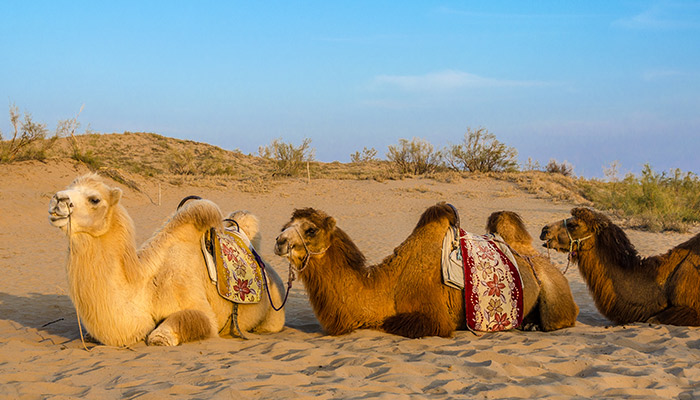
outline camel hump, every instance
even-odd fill
[[[227,218],[227,219],[235,222],[243,233],[249,238],[254,248],[259,249],[261,248],[261,236],[259,230],[259,220],[257,216],[248,211],[242,210],[231,212]],[[227,223],[227,225],[232,225],[231,223]]]
[[[458,226],[459,221],[456,209],[451,205],[445,202],[441,202],[426,209],[420,218],[415,228],[417,229],[430,223],[442,220],[446,218],[451,226]]]
[[[511,245],[518,244],[527,246],[531,246],[532,238],[527,230],[523,221],[519,214],[511,211],[498,211],[491,214],[487,221],[486,229],[488,233],[496,233],[502,237],[505,242]]]
[[[173,222],[177,222],[180,224],[193,224],[197,230],[203,231],[213,227],[216,228],[221,228],[223,217],[222,213],[217,205],[211,201],[204,199],[197,199],[186,202],[182,207],[177,210],[173,220]]]

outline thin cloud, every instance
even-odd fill
[[[557,20],[565,18],[569,19],[586,18],[591,18],[600,17],[600,15],[592,14],[553,13],[492,13],[468,11],[461,10],[443,6],[436,9],[436,13],[469,17],[484,18],[507,19],[519,19],[523,20],[532,19],[557,19]]]
[[[699,16],[699,7],[693,5],[675,4],[657,4],[635,15],[619,19],[613,22],[613,26],[629,29],[644,30],[650,29],[655,30],[695,29],[700,26],[696,21]]]
[[[670,78],[686,76],[689,75],[681,71],[669,69],[663,70],[649,70],[642,73],[642,80],[648,82],[656,81],[665,79]]]
[[[508,80],[485,77],[461,71],[446,70],[422,75],[380,75],[374,78],[375,85],[381,87],[392,87],[408,91],[446,91],[474,87],[522,87],[543,86],[547,83],[536,81],[528,81]]]

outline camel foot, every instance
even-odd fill
[[[525,323],[527,324],[523,324],[520,328],[520,330],[525,331],[540,331],[541,329],[539,325],[535,323]]]
[[[212,336],[215,331],[212,322],[205,313],[199,310],[182,310],[169,315],[155,330],[150,333],[147,339],[147,344],[154,345],[175,346],[181,343],[203,339]]]
[[[177,336],[175,334],[170,328],[161,326],[149,334],[146,341],[147,345],[156,346],[177,346],[179,343]]]

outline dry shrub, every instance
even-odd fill
[[[300,146],[294,146],[293,144],[284,142],[280,139],[275,139],[268,145],[259,147],[259,155],[263,158],[274,161],[274,168],[273,175],[280,176],[298,176],[303,170],[306,162],[314,161],[314,149],[310,147],[311,139],[305,138]]]
[[[494,135],[484,128],[480,128],[474,131],[468,128],[463,140],[462,144],[448,146],[444,151],[444,155],[447,165],[453,169],[474,172],[511,172],[517,170],[517,150],[504,144],[497,140]]]
[[[13,127],[13,133],[12,138],[5,141],[0,131],[0,163],[7,163],[15,161],[30,160],[38,160],[42,161],[47,158],[46,151],[51,147],[58,137],[56,134],[52,138],[47,139],[48,131],[46,128],[46,124],[33,122],[31,114],[25,112],[23,122],[20,118],[19,110],[15,105],[11,105],[9,111],[11,123]]]
[[[414,138],[410,141],[403,139],[399,139],[399,144],[396,146],[389,146],[388,151],[387,158],[395,166],[399,173],[418,175],[424,174],[435,171],[439,168],[442,159],[442,155],[439,151],[435,151],[432,144],[422,139]]]
[[[573,177],[573,166],[566,161],[560,163],[553,159],[551,159],[545,168],[545,172],[560,174],[569,177]]]
[[[358,150],[350,155],[351,161],[353,163],[364,163],[374,161],[376,160],[377,150],[373,148],[368,149],[367,147],[364,147],[361,153]]]

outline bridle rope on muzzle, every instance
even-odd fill
[[[581,248],[581,243],[586,240],[592,237],[592,234],[582,238],[574,239],[573,238],[570,233],[567,224],[567,219],[563,220],[564,227],[570,242],[569,245],[569,253],[567,257],[567,265],[563,273],[565,274],[568,270],[570,266],[573,257],[577,255]]]

